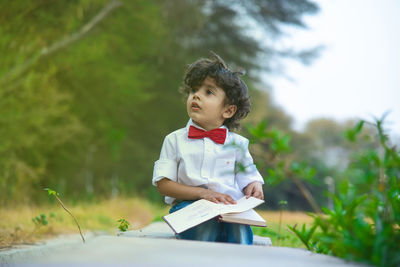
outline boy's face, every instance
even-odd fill
[[[208,131],[209,130],[217,128],[223,125],[225,119],[231,118],[235,113],[237,109],[235,105],[225,105],[225,101],[226,95],[223,89],[217,86],[213,78],[207,77],[199,87],[193,88],[188,97],[187,102],[187,111],[190,118],[197,124],[203,128]]]

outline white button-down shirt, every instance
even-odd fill
[[[263,179],[254,164],[248,149],[248,139],[227,130],[227,136],[224,144],[217,144],[207,137],[200,139],[189,139],[188,136],[189,127],[192,125],[200,129],[203,129],[190,119],[186,127],[175,131],[166,136],[161,150],[160,159],[155,162],[152,182],[154,186],[161,179],[166,178],[179,183],[191,186],[198,186],[229,195],[236,200],[244,196],[242,189],[255,180],[264,184]],[[166,196],[164,201],[168,204],[172,204],[175,198]],[[220,128],[227,128],[223,126]]]

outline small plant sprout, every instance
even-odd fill
[[[283,200],[282,200],[279,202],[280,208],[279,224],[278,233],[278,244],[277,244],[279,247],[279,241],[281,237],[281,232],[282,218],[284,205],[285,206],[287,205],[287,201]]]
[[[77,220],[73,214],[66,208],[64,204],[58,196],[60,194],[55,191],[51,189],[47,188],[43,189],[47,191],[49,196],[52,195],[53,195],[65,211],[71,215],[71,216],[74,220],[78,228],[83,241],[84,244],[85,242],[85,240],[83,234],[82,234],[80,226]]]
[[[126,230],[128,229],[130,224],[126,219],[122,218],[118,220],[119,221],[116,221],[120,223],[118,227],[122,232],[128,231]]]
[[[48,222],[45,214],[40,214],[40,216],[35,216],[37,217],[32,218],[32,222],[34,223],[36,227],[44,226],[48,225]]]

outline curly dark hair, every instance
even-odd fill
[[[221,58],[216,54],[212,52],[213,58],[202,58],[189,65],[185,73],[182,86],[181,86],[180,91],[187,97],[193,88],[200,86],[207,77],[213,78],[215,81],[218,87],[222,88],[227,96],[224,104],[236,105],[237,109],[236,113],[230,118],[225,120],[223,124],[231,130],[239,128],[239,120],[245,118],[250,111],[251,105],[247,86],[239,77],[239,75],[243,75],[243,71],[238,71],[234,72],[229,69]]]

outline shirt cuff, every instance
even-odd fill
[[[236,180],[238,185],[241,192],[243,192],[243,189],[249,184],[256,181],[262,183],[260,184],[264,184],[264,180],[260,173],[258,171],[254,163],[251,165],[246,167],[245,172],[243,172],[236,174]]]
[[[157,187],[157,182],[163,178],[167,178],[173,181],[177,181],[177,162],[173,160],[167,159],[161,159],[155,162],[155,164],[153,174],[152,184]]]

